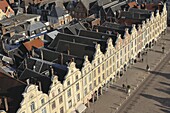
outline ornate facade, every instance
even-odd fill
[[[166,5],[165,3],[162,12],[157,11],[156,13],[152,12],[150,18],[149,18],[142,22],[142,24],[137,27],[133,24],[130,33],[128,28],[126,28],[124,36],[123,35],[123,39],[120,34],[117,34],[116,46],[113,46],[112,40],[110,37],[107,41],[107,45],[106,52],[102,54],[100,44],[96,44],[95,49],[95,53],[92,62],[89,61],[88,56],[84,56],[84,61],[83,66],[81,70],[76,67],[73,59],[68,65],[68,72],[63,83],[58,80],[57,76],[52,76],[52,83],[49,90],[48,94],[44,94],[38,90],[38,86],[32,85],[28,85],[23,95],[23,100],[21,103],[20,109],[18,109],[17,113],[31,113],[29,112],[38,113],[73,113],[77,111],[81,112],[89,106],[89,101],[93,101],[97,99],[99,95],[102,95],[102,91],[107,89],[109,87],[109,83],[111,83],[115,80],[120,77],[121,74],[127,69],[128,65],[133,64],[137,58],[138,54],[148,47],[151,47],[154,43],[166,29],[167,25],[167,14]]]

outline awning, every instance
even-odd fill
[[[86,107],[87,108],[84,104],[80,104],[77,108],[78,113],[83,113],[81,112],[85,111]]]

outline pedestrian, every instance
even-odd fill
[[[142,61],[143,63],[143,59],[142,57]]]
[[[149,65],[147,63],[147,67],[146,68],[148,72],[150,69]]]

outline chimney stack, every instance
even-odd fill
[[[25,68],[27,68],[27,59],[25,58],[24,60]]]
[[[38,80],[39,90],[42,91],[42,88],[41,81],[39,81]]]
[[[68,47],[67,52],[67,54],[70,55],[70,51]]]
[[[63,65],[63,53],[61,53],[61,65]]]
[[[28,86],[30,83],[30,79],[28,78],[26,81]]]
[[[40,50],[41,54],[41,58],[43,61],[43,52],[44,51]]]
[[[54,70],[52,66],[50,66],[50,76],[51,78],[54,74]]]
[[[8,111],[8,104],[7,97],[4,97],[4,100],[5,110]]]

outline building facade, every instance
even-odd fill
[[[137,27],[133,24],[129,34],[128,30],[130,29],[126,28],[125,33],[123,37],[119,34],[117,34],[116,46],[113,46],[112,40],[110,37],[107,41],[107,45],[106,52],[103,54],[101,51],[101,45],[96,43],[95,49],[95,53],[92,62],[89,61],[88,56],[84,56],[84,61],[83,66],[81,70],[76,68],[75,64],[74,59],[67,65],[68,70],[67,74],[63,83],[58,81],[58,77],[53,74],[52,79],[52,83],[49,91],[47,95],[38,90],[38,86],[29,84],[23,94],[23,100],[20,107],[16,113],[31,113],[29,112],[38,113],[74,113],[78,112],[80,113],[84,111],[89,105],[90,101],[94,102],[102,93],[103,90],[106,90],[112,82],[123,74],[123,71],[127,69],[127,66],[133,64],[138,57],[138,54],[142,52],[146,47],[152,47],[155,41],[160,37],[162,33],[166,31],[167,23],[167,14],[166,5],[165,3],[162,12],[157,11],[156,13],[152,12],[150,18],[142,22],[142,24]],[[54,69],[51,69],[52,74]]]

